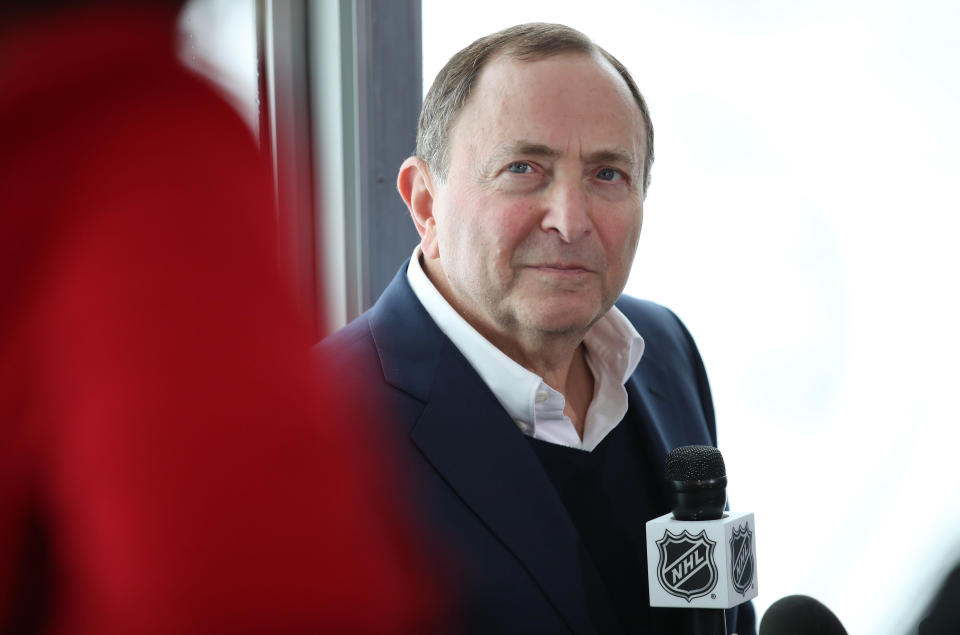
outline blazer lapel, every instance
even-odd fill
[[[439,473],[524,566],[575,633],[593,633],[603,625],[617,624],[606,597],[598,605],[587,605],[586,597],[593,598],[602,587],[599,576],[564,506],[529,443],[480,379],[452,344],[440,361],[434,391],[410,436]],[[611,632],[609,626],[599,631]]]
[[[667,452],[674,447],[671,443],[671,438],[668,414],[664,411],[668,406],[655,391],[650,388],[639,369],[630,378],[626,384],[630,405],[628,412],[632,414],[647,442],[652,457],[665,457]],[[662,474],[664,466],[662,458],[659,465],[655,465],[652,474]]]
[[[564,506],[531,446],[471,366],[428,316],[403,277],[405,265],[371,314],[371,325],[387,381],[425,402],[424,410],[411,431],[411,439],[450,486],[523,565],[574,633],[619,632],[619,627],[596,570]]]
[[[690,419],[690,412],[683,409],[683,405],[676,402],[675,391],[670,391],[669,387],[688,380],[683,377],[671,376],[670,368],[652,355],[645,353],[637,369],[626,384],[632,408],[640,418],[641,425],[651,449],[651,456],[659,457],[660,464],[655,466],[656,474],[663,474],[664,462],[667,453],[677,447],[688,444],[703,436],[701,423]],[[708,443],[709,439],[703,439],[701,443]]]

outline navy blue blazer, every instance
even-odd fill
[[[316,353],[354,377],[389,417],[375,422],[374,437],[384,440],[405,471],[410,487],[408,504],[450,576],[450,589],[464,633],[618,633],[622,632],[596,570],[560,498],[531,445],[468,362],[432,320],[407,283],[405,263],[373,308],[319,344]],[[705,371],[694,342],[678,318],[665,307],[624,296],[616,304],[643,336],[647,346],[638,368],[627,383],[631,407],[626,416],[641,419],[648,443],[661,463],[654,468],[661,474],[667,451],[685,444],[716,444],[714,413]],[[732,632],[749,635],[755,631],[752,605],[730,615]]]

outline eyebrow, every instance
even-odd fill
[[[629,167],[632,172],[639,167],[634,153],[622,147],[606,149],[599,150],[588,155],[585,158],[588,163],[610,163],[623,165]]]
[[[563,155],[562,151],[544,144],[523,140],[518,140],[503,145],[494,152],[487,165],[488,169],[497,166],[504,160],[520,155],[556,159]],[[582,158],[588,163],[611,163],[625,166],[632,172],[636,172],[639,166],[634,152],[622,147],[614,147],[595,151]]]
[[[555,159],[561,156],[562,152],[545,144],[521,140],[507,143],[501,146],[491,155],[488,167],[492,167],[497,166],[505,160],[520,155]]]

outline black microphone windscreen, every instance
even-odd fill
[[[759,635],[848,635],[837,616],[824,605],[815,599],[805,595],[791,595],[780,599],[773,603],[764,614],[759,625]]]
[[[665,478],[669,481],[701,481],[715,479],[726,476],[725,467],[722,455],[716,447],[703,445],[689,445],[676,448],[667,455],[665,466]]]

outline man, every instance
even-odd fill
[[[319,354],[356,374],[392,416],[379,432],[393,443],[413,477],[425,526],[440,542],[437,555],[447,563],[463,629],[481,633],[668,633],[669,612],[648,608],[643,523],[669,510],[660,487],[665,452],[679,445],[716,442],[712,403],[701,359],[687,331],[670,311],[650,303],[621,297],[637,245],[653,153],[653,131],[645,103],[625,67],[579,32],[560,25],[528,24],[482,38],[454,56],[436,78],[421,112],[416,154],[402,164],[397,184],[422,240],[374,308],[320,345]],[[753,632],[753,610],[749,607],[729,615],[730,631]]]

